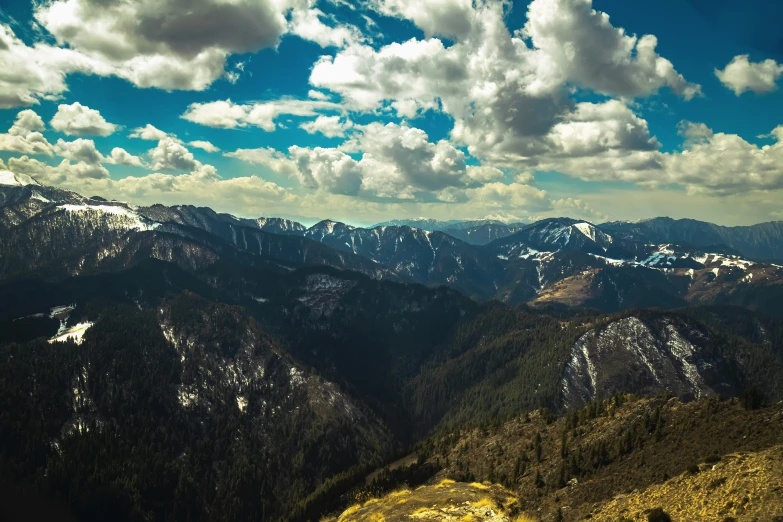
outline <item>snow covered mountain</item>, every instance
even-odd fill
[[[719,245],[724,245],[735,250],[741,255],[756,261],[783,261],[783,221],[776,221],[747,226],[726,227],[691,219],[674,219],[666,217],[660,217],[634,222],[611,222],[600,225],[601,229],[617,237],[650,243],[683,243],[699,248],[713,247]]]
[[[382,222],[371,226],[370,228],[385,227],[400,227],[405,226],[413,228],[418,228],[430,231],[441,231],[455,226],[459,226],[463,222],[459,220],[451,220],[445,221],[426,218],[413,218],[411,219],[398,219]]]
[[[444,284],[459,289],[468,294],[486,298],[492,297],[504,270],[501,261],[489,252],[466,243],[443,232],[434,232],[406,226],[378,226],[371,229],[356,228],[345,224],[327,220],[316,224],[304,232],[305,237],[318,241],[335,249],[353,253],[390,268],[397,274],[425,284]]]
[[[222,259],[254,266],[295,268],[312,264],[356,271],[377,278],[448,286],[479,300],[495,298],[511,303],[528,303],[539,306],[587,306],[609,311],[645,306],[670,308],[692,303],[728,303],[783,314],[778,294],[783,288],[783,270],[776,265],[749,260],[732,247],[721,245],[699,248],[690,243],[640,241],[637,233],[617,224],[600,226],[569,218],[553,218],[520,226],[519,230],[488,243],[460,240],[454,235],[471,233],[471,228],[431,231],[405,226],[383,226],[367,229],[327,220],[307,228],[295,222],[273,218],[247,219],[188,205],[141,207],[84,196],[8,175],[0,188],[0,246],[5,254],[0,261],[0,280],[40,272],[55,277],[114,270],[151,258],[179,264],[189,270],[203,270]],[[488,232],[498,224],[481,225]],[[506,224],[503,235],[512,229]]]

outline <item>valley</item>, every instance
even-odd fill
[[[394,520],[405,503],[424,520],[447,516],[432,507],[444,492],[460,500],[448,517],[502,520],[581,520],[585,515],[644,519],[637,506],[681,504],[668,485],[672,479],[695,491],[716,469],[691,480],[683,472],[717,454],[731,467],[773,459],[765,476],[774,476],[780,402],[783,398],[783,324],[779,300],[783,269],[775,264],[749,260],[727,246],[708,251],[689,245],[639,242],[584,222],[561,218],[534,223],[485,244],[466,242],[450,234],[395,224],[363,229],[328,221],[308,227],[272,218],[243,219],[195,207],[142,207],[94,198],[24,180],[2,187],[0,235],[0,382],[3,401],[0,434],[7,451],[0,458],[2,476],[35,485],[30,491],[80,519],[316,520],[328,515],[343,520]],[[709,443],[705,434],[729,429],[729,417],[742,427]],[[356,511],[341,515],[355,497],[361,500]],[[737,485],[762,496],[756,482]],[[395,502],[367,500],[390,493]],[[29,411],[45,411],[44,419],[31,418]],[[750,514],[757,507],[735,499]],[[384,467],[407,456],[403,466]],[[701,411],[713,412],[694,424]]]

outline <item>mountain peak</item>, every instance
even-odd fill
[[[40,184],[30,176],[25,174],[15,173],[8,171],[0,171],[0,185],[19,186],[36,185],[40,186]]]

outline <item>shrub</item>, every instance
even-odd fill
[[[648,522],[672,522],[670,516],[666,513],[665,513],[661,507],[652,509],[648,512],[647,517]]]

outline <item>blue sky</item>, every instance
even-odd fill
[[[184,13],[179,0],[56,0],[40,2],[2,0],[0,46],[0,130],[1,169],[31,175],[39,181],[134,203],[199,204],[243,216],[278,215],[311,221],[327,217],[358,224],[420,216],[449,219],[490,217],[513,221],[563,214],[597,221],[671,215],[738,225],[783,218],[783,92],[782,4],[758,0],[737,4],[728,0],[537,0],[533,1],[467,0],[196,0]],[[156,129],[145,139],[130,136],[149,124]]]

